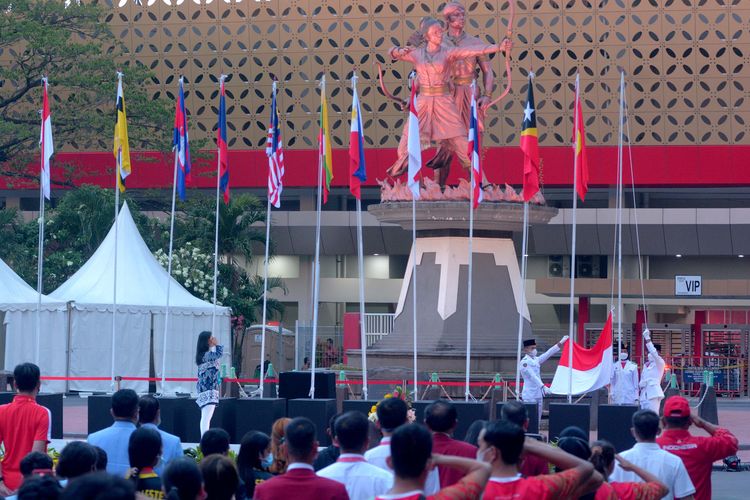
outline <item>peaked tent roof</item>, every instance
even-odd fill
[[[163,311],[166,305],[167,279],[171,280],[170,291],[170,312],[192,312],[211,313],[214,305],[194,296],[166,272],[150,251],[139,233],[126,202],[122,208],[117,219],[117,295],[118,311],[121,306],[131,309],[158,312]],[[66,301],[75,301],[77,309],[93,306],[97,308],[111,306],[113,301],[115,249],[115,228],[114,223],[107,236],[93,255],[78,271],[49,296]],[[229,315],[229,308],[217,306],[217,315]]]
[[[0,258],[0,310],[29,310],[36,309],[38,301],[38,293],[19,276]],[[63,301],[51,299],[47,296],[43,294],[42,299],[43,308],[48,311],[50,308],[57,309],[64,309],[65,305]]]

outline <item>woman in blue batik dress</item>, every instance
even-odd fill
[[[210,331],[202,331],[198,337],[196,353],[196,363],[198,367],[197,397],[196,402],[201,409],[200,429],[201,437],[209,428],[211,419],[219,400],[219,361],[223,354],[223,346],[219,345],[217,338],[212,336]]]

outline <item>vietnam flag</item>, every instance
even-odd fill
[[[575,395],[587,393],[609,385],[613,366],[613,347],[612,314],[610,313],[598,340],[592,348],[588,349],[572,342],[572,338],[567,340],[562,351],[561,357],[550,388],[551,392],[555,394],[568,394],[570,375],[572,371],[572,388],[571,393]],[[573,367],[569,365],[571,343],[573,347]]]
[[[588,189],[589,174],[588,170],[584,128],[580,98],[580,84],[579,75],[577,75],[575,89],[576,93],[575,98],[574,127],[574,136],[573,140],[575,173],[576,179],[576,191],[583,202]]]
[[[526,203],[539,191],[539,161],[538,138],[536,118],[536,112],[533,91],[532,76],[530,72],[526,104],[524,110],[524,114],[520,142],[520,147],[524,154],[523,179],[523,198]]]

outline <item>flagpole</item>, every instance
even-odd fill
[[[325,153],[326,146],[324,142],[326,139],[323,127],[324,99],[326,90],[325,75],[322,75],[320,83],[321,93],[320,131],[319,134],[319,161],[316,212],[316,230],[314,266],[313,313],[311,367],[311,384],[309,394],[311,399],[315,399],[315,380],[317,336],[318,326],[319,299],[320,279],[320,243],[322,199],[323,165],[323,156]]]
[[[529,202],[524,202],[523,224],[522,235],[522,248],[521,271],[521,299],[518,324],[517,336],[518,340],[517,345],[516,381],[516,399],[520,400],[521,393],[520,388],[520,367],[522,346],[523,326],[524,312],[526,308],[526,294],[525,290],[527,269],[527,255],[528,233],[528,218]]]
[[[215,215],[215,227],[214,250],[213,289],[213,294],[212,298],[213,306],[212,311],[211,334],[216,336],[215,325],[217,305],[218,250],[219,232],[219,220],[220,198],[221,166],[221,147],[217,147],[217,171],[216,192]],[[222,74],[220,77],[219,81],[220,89],[226,77],[227,76]]]
[[[473,242],[474,220],[474,194],[473,187],[476,180],[473,165],[471,169],[471,179],[470,184],[472,188],[469,198],[469,231],[468,254],[468,271],[467,294],[467,341],[465,367],[465,401],[469,401],[471,396],[470,389],[470,374],[471,368],[470,364],[471,358],[472,326],[472,300]],[[476,136],[474,140],[479,140]]]
[[[269,261],[269,248],[271,221],[271,199],[269,193],[267,201],[266,224],[265,252],[264,261],[264,276],[262,314],[262,331],[260,361],[259,392],[261,398],[265,397],[264,396],[265,362],[266,340],[267,304],[268,283]],[[274,80],[274,93],[275,95],[276,83]]]
[[[619,127],[620,131],[618,139],[618,175],[617,184],[618,200],[617,213],[618,235],[618,310],[617,317],[618,339],[618,357],[622,349],[622,223],[623,201],[623,173],[622,169],[623,128],[624,94],[624,72],[622,72],[620,82],[619,119]]]
[[[576,266],[576,222],[577,200],[577,179],[576,156],[578,125],[580,118],[578,114],[579,86],[579,76],[577,73],[576,80],[576,101],[574,107],[574,133],[573,192],[572,242],[571,259],[571,267],[569,317],[569,363],[568,400],[568,404],[572,404],[572,386],[573,364],[574,323],[575,321],[574,314],[574,297]]]
[[[45,213],[44,192],[44,184],[46,147],[44,147],[45,127],[45,120],[44,109],[42,109],[41,117],[42,129],[41,127],[42,147],[40,158],[40,180],[39,184],[40,190],[40,200],[38,238],[37,281],[37,301],[36,324],[35,364],[39,365],[40,351],[41,321],[41,308],[43,285],[43,259],[44,237],[44,217]],[[47,80],[45,76],[42,81],[45,93]]]
[[[114,263],[113,296],[113,307],[111,337],[111,391],[114,392],[115,386],[115,353],[116,331],[117,303],[117,288],[118,266],[118,248],[119,244],[118,233],[119,196],[120,192],[119,187],[120,170],[122,163],[122,146],[119,151],[115,171],[115,196],[114,219],[115,234]],[[117,72],[118,84],[118,89],[121,88],[123,72]],[[117,119],[119,122],[119,115]]]
[[[413,341],[413,369],[414,401],[418,401],[418,373],[417,350],[417,341],[418,337],[417,332],[417,260],[418,258],[416,232],[416,198],[412,193],[412,291]]]

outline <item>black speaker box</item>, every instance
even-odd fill
[[[538,410],[537,404],[531,403],[524,403],[529,421],[528,428],[526,432],[530,434],[539,434],[539,419],[537,414]],[[501,419],[501,413],[504,402],[497,402],[496,405],[496,419],[499,420]]]
[[[185,396],[161,395],[162,396],[155,396],[159,403],[161,420],[159,427],[166,432],[177,435],[177,421],[182,418],[183,405],[188,398]]]
[[[315,424],[316,428],[318,441],[321,446],[327,446],[331,444],[326,431],[330,418],[337,413],[336,399],[307,399],[293,399],[288,401],[288,415],[290,418],[301,417],[307,417]]]
[[[343,400],[343,412],[354,411],[358,411],[362,413],[366,416],[369,416],[370,411],[372,407],[378,404],[381,400]]]
[[[200,409],[196,403],[196,398],[182,398],[175,414],[174,425],[174,434],[180,437],[182,443],[199,443],[201,438],[200,433],[200,423],[201,413]],[[236,442],[233,435],[235,428],[234,424],[235,420],[235,398],[221,398],[218,405],[215,410],[210,423],[210,428],[222,428],[228,432],[230,436],[230,442]]]
[[[111,426],[113,422],[113,418],[110,411],[111,407],[112,395],[92,395],[87,398],[88,414],[88,434],[90,434]]]
[[[549,406],[549,438],[550,442],[554,442],[559,436],[562,430],[570,426],[575,426],[581,428],[588,436],[590,423],[590,404],[582,404],[551,403]]]
[[[630,431],[632,424],[632,416],[639,408],[634,405],[612,405],[608,404],[599,406],[598,425],[598,439],[606,440],[612,443],[618,453],[631,448],[635,443],[635,439]]]
[[[63,393],[41,393],[36,396],[36,402],[50,410],[51,420],[51,438],[56,439],[63,439]],[[0,395],[0,405],[11,403],[16,394],[15,392],[2,392]],[[110,423],[106,425],[111,425],[112,419],[110,418]]]
[[[281,372],[279,375],[279,381],[278,394],[280,398],[287,399],[300,399],[309,398],[309,393],[311,382],[311,371],[297,371],[295,372]],[[315,399],[336,399],[335,384],[335,373],[328,371],[315,371]]]
[[[287,400],[278,398],[265,398],[253,399],[247,398],[245,399],[239,399],[234,403],[235,409],[235,430],[236,442],[240,442],[242,438],[247,432],[255,430],[260,431],[270,436],[273,423],[277,420],[287,415]]]

